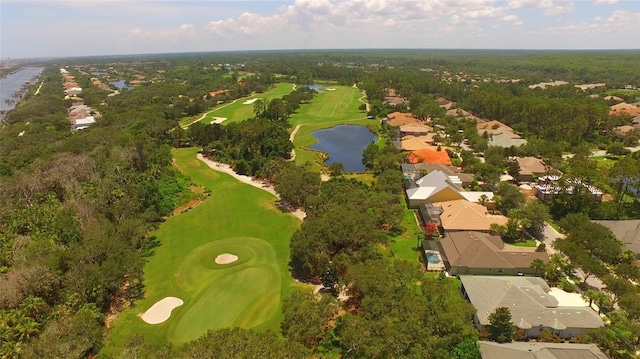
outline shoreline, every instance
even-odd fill
[[[197,154],[197,159],[204,163],[213,170],[227,174],[231,176],[241,182],[252,186],[267,192],[273,195],[278,199],[280,198],[275,189],[272,185],[266,183],[255,179],[249,176],[237,174],[228,164],[219,163],[206,158],[200,153]],[[307,214],[302,210],[299,209],[293,212],[288,212],[297,218],[303,221]]]

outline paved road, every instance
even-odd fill
[[[543,242],[545,243],[547,252],[551,255],[559,252],[553,248],[552,244],[556,239],[560,238],[564,238],[564,235],[560,233],[547,223],[546,222],[543,232],[544,237]],[[600,279],[592,275],[588,278],[586,283],[590,286],[594,288],[601,289],[606,286],[600,281]],[[579,279],[583,281],[584,277],[579,270],[574,271],[574,273]]]

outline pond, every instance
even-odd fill
[[[324,152],[328,154],[329,158],[325,163],[327,165],[337,162],[341,163],[346,172],[357,172],[365,170],[362,161],[362,157],[363,151],[372,141],[376,141],[376,136],[366,126],[352,125],[341,125],[331,128],[311,132],[311,135],[319,141],[309,148]]]
[[[133,88],[135,87],[128,85],[126,85],[126,80],[117,80],[119,81],[114,81],[109,83],[113,85],[120,90],[121,90],[125,88],[129,90],[135,89]]]

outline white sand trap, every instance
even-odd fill
[[[225,253],[218,255],[215,259],[215,263],[218,264],[227,264],[232,263],[238,260],[238,256],[231,254]]]
[[[227,120],[227,118],[223,117],[214,117],[214,120],[213,120],[209,123],[214,124],[220,124]]]
[[[242,103],[245,104],[252,104],[260,99],[258,98],[253,98],[255,99],[248,100]]]
[[[156,303],[140,316],[146,323],[151,324],[158,324],[164,322],[169,319],[173,309],[182,305],[184,300],[174,297],[165,297]]]

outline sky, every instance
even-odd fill
[[[640,0],[365,0],[225,1],[77,0],[73,1],[51,0],[1,0],[0,5],[0,58],[62,57],[153,53],[285,49],[425,48],[490,49],[640,49]]]

